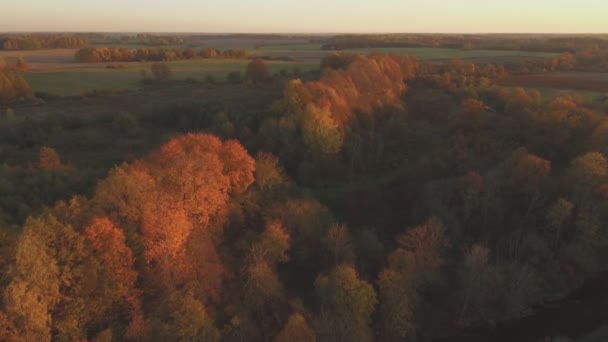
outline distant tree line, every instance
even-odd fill
[[[133,49],[118,47],[87,47],[76,51],[75,58],[77,62],[88,63],[111,62],[125,62],[148,61],[170,61],[200,58],[211,59],[244,59],[248,58],[248,54],[246,50],[242,49],[235,49],[219,50],[211,48],[206,48],[199,51],[190,48],[186,49],[143,48]]]
[[[87,40],[81,37],[73,35],[47,34],[29,34],[27,35],[14,35],[0,36],[0,50],[8,50],[12,51],[25,50],[50,49],[73,48],[83,47],[87,45]]]
[[[482,49],[528,51],[549,52],[574,52],[590,48],[608,49],[608,39],[598,36],[569,36],[539,35],[482,35],[442,34],[373,34],[371,35],[338,35],[331,38],[321,47],[325,50],[339,50],[357,48],[420,47],[468,49]]]
[[[172,35],[158,35],[142,33],[138,34],[111,34],[89,33],[82,33],[77,35],[90,39],[89,40],[91,44],[102,45],[110,45],[115,44],[119,45],[126,44],[131,44],[151,46],[163,46],[180,45],[185,43],[190,39],[186,36]]]
[[[139,43],[153,46],[174,45],[183,44],[185,41],[184,37],[178,36],[164,35],[138,34],[134,36],[121,36],[120,39],[122,41],[132,42],[134,41]]]
[[[513,74],[521,74],[542,73],[556,71],[561,71],[580,70],[596,72],[608,72],[608,50],[592,49],[587,49],[575,53],[565,52],[556,57],[537,59],[530,59],[523,62],[513,63],[509,63],[504,66]]]

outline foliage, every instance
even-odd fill
[[[518,318],[543,314],[531,310],[574,289],[590,275],[605,272],[608,247],[608,172],[605,113],[596,105],[571,94],[547,98],[532,90],[494,86],[507,72],[498,64],[458,60],[424,63],[408,56],[365,55],[330,55],[322,72],[250,86],[225,84],[200,89],[200,84],[174,82],[144,88],[141,92],[82,98],[62,98],[36,105],[11,103],[10,115],[0,121],[0,155],[6,156],[0,168],[0,341],[49,340],[356,341],[430,340],[478,326],[500,326]],[[583,53],[562,54],[556,63],[542,62],[542,67],[568,68],[584,66]],[[196,50],[186,50],[178,57],[165,50],[167,58],[197,58]],[[168,81],[166,69],[157,63],[158,81]],[[206,58],[219,58],[220,51],[204,49]],[[151,43],[163,37],[130,37]],[[176,99],[167,105],[159,94]],[[186,100],[199,95],[213,100]],[[437,37],[439,45],[452,41]]]
[[[153,80],[160,83],[161,82],[165,82],[170,81],[172,77],[172,73],[170,68],[167,64],[163,63],[155,63],[150,66],[150,70],[152,74],[153,78]]]
[[[246,73],[246,77],[252,81],[253,83],[257,83],[266,81],[270,76],[268,69],[264,61],[259,58],[254,58],[247,66]]]

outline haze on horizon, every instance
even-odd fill
[[[604,0],[513,0],[509,1],[467,0],[454,1],[434,0],[378,0],[374,1],[348,0],[323,1],[265,0],[261,1],[239,0],[208,1],[192,0],[176,0],[169,2],[155,0],[141,1],[108,0],[99,2],[76,0],[29,0],[23,1],[3,1],[0,5],[0,32],[81,31],[126,32],[237,32],[260,33],[286,32],[293,33],[386,32],[497,33],[608,33],[608,23],[604,18],[608,10],[608,3]]]

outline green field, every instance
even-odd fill
[[[124,69],[108,69],[105,63],[95,64],[76,64],[72,62],[73,51],[34,51],[31,56],[26,56],[26,60],[33,61],[33,71],[25,75],[35,91],[41,91],[59,95],[76,95],[93,90],[133,90],[138,88],[138,84],[142,79],[142,72],[149,70],[150,63],[123,63]],[[439,60],[452,58],[477,59],[500,62],[506,60],[553,56],[553,53],[489,50],[467,50],[436,48],[371,48],[369,49],[354,49],[346,51],[357,53],[388,53],[413,55],[422,60]],[[290,62],[273,61],[267,62],[272,75],[284,69],[290,72],[296,68],[302,71],[317,70],[321,58],[329,52],[320,50],[320,44],[302,43],[277,43],[254,50],[249,50],[252,55],[269,56],[274,58],[289,57],[295,60]],[[169,62],[175,80],[193,79],[204,80],[209,74],[218,82],[225,82],[227,74],[234,71],[244,72],[249,60],[220,60],[199,59],[195,60]]]
[[[139,83],[142,79],[142,72],[149,70],[150,63],[124,63],[125,68],[117,69],[108,69],[105,64],[99,64],[88,67],[70,68],[32,72],[25,75],[35,91],[41,91],[59,95],[77,95],[89,90],[132,90],[137,89]],[[234,71],[245,72],[248,60],[206,60],[177,61],[169,63],[175,80],[194,79],[202,81],[210,74],[218,82],[225,82],[227,74]],[[283,62],[274,61],[266,62],[272,74],[277,73],[284,69],[288,71],[292,71],[297,68],[301,71],[306,71],[318,68],[318,62]]]

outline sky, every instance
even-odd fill
[[[377,33],[400,32],[464,33],[608,33],[608,0],[262,0],[25,0],[0,0],[0,32],[46,31],[147,32],[270,33]]]

